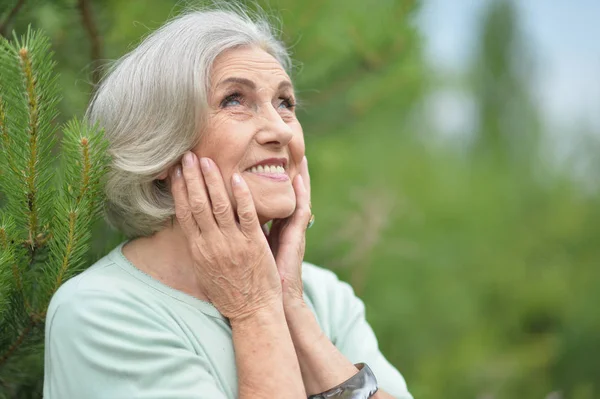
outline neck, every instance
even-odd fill
[[[176,220],[172,227],[169,223],[165,228],[151,236],[137,238],[127,243],[123,248],[123,253],[134,266],[164,284],[202,300],[208,300],[197,283],[197,276],[194,270],[194,262],[188,248],[187,239]]]

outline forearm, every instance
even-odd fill
[[[302,303],[286,304],[285,315],[300,366],[305,387],[309,395],[321,393],[345,381],[358,372],[357,368],[335,347],[321,329],[311,310]]]
[[[240,399],[255,398],[282,398],[305,399],[306,395],[297,358],[285,318],[283,307],[279,304],[259,312],[242,320],[231,320],[232,331],[238,377],[239,391],[238,395]]]
[[[326,391],[347,380],[359,371],[353,363],[342,354],[322,331],[312,311],[303,303],[296,302],[285,307],[286,318],[299,363],[305,388],[309,396]],[[394,399],[388,394],[380,390],[371,398],[378,399]]]

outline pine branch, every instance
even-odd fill
[[[4,253],[4,251],[8,251],[10,248],[10,238],[14,223],[12,221],[9,217],[5,215],[1,215],[0,222],[0,253]]]
[[[8,325],[20,325],[21,316],[25,317],[27,321],[25,325],[16,335],[9,345],[0,345],[0,348],[6,348],[0,355],[0,369],[21,346],[35,324],[44,320],[34,316],[29,302],[26,296],[21,271],[18,266],[14,246],[16,241],[13,237],[14,227],[14,223],[8,215],[1,215],[0,220],[0,283],[2,286],[0,290],[0,314],[3,324],[1,331],[3,335],[8,333]]]
[[[4,100],[0,94],[0,154],[5,157],[6,155],[3,150],[4,147],[8,148],[9,144],[9,138],[8,133],[6,127],[6,113],[5,109]],[[0,182],[3,174],[3,168],[0,168]],[[1,190],[1,183],[0,188]]]
[[[36,90],[36,83],[34,79],[33,74],[30,56],[27,48],[21,48],[19,54],[21,61],[22,72],[25,78],[30,120],[28,129],[29,136],[30,156],[28,164],[26,180],[27,188],[27,201],[29,221],[29,241],[33,250],[34,245],[34,239],[37,235],[38,223],[38,218],[36,206],[37,202],[35,179],[36,175],[36,166],[38,154],[38,142],[39,122],[38,115],[39,111],[38,106],[38,100]]]
[[[78,219],[81,215],[80,212],[72,211],[69,214],[69,222],[68,239],[66,249],[63,256],[60,271],[57,277],[53,292],[57,290],[62,283],[64,277],[69,267],[69,261],[72,255],[73,249],[76,243],[75,230]],[[91,165],[90,161],[89,144],[89,140],[85,137],[80,140],[81,146],[82,165],[81,180],[81,184],[79,192],[75,201],[75,207],[79,208],[82,201],[89,192],[90,176]]]
[[[45,244],[52,209],[48,206],[54,197],[54,188],[49,184],[54,175],[50,167],[53,161],[51,151],[55,139],[52,121],[56,114],[56,105],[58,101],[56,76],[53,72],[54,65],[48,39],[28,29],[27,33],[20,41],[14,34],[14,43],[0,37],[0,165],[3,171],[0,182],[6,199],[0,230],[0,304],[0,368],[5,372],[5,366],[13,356],[20,352],[27,339],[42,321],[40,312],[35,312],[31,301],[37,294],[37,280],[31,272],[39,261],[40,248]]]
[[[75,211],[71,211],[69,214],[69,221],[68,238],[67,243],[62,259],[59,272],[54,287],[53,291],[56,291],[62,283],[64,276],[66,272],[69,267],[69,261],[73,253],[74,248],[76,243],[76,235],[75,229],[77,221],[79,214]]]
[[[89,141],[86,137],[81,139],[82,157],[82,164],[83,164],[81,180],[82,181],[80,191],[76,202],[78,205],[89,191],[90,177],[91,164],[90,164]]]
[[[4,216],[0,225],[0,250],[4,256],[0,263],[1,273],[7,277],[8,271],[8,267],[5,265],[10,265],[11,276],[13,279],[14,286],[19,294],[25,299],[24,286],[21,271],[17,265],[17,261],[12,248],[12,244],[15,240],[10,238],[14,229],[12,220]],[[26,309],[30,307],[26,300],[25,303]],[[3,281],[10,281],[7,279]],[[8,288],[13,288],[9,286]]]
[[[39,319],[34,319],[27,311],[24,305],[22,296],[15,288],[8,295],[9,301],[2,315],[2,323],[0,327],[0,370],[3,370],[8,363],[11,357],[18,352],[25,341],[27,337],[35,326]]]
[[[14,238],[14,221],[7,215],[0,214],[0,307],[0,315],[6,308],[6,300],[12,290],[16,290],[19,295],[26,299],[21,271],[18,266],[17,259],[13,246],[16,240]],[[29,303],[25,300],[25,307],[30,309]]]
[[[54,275],[54,280],[48,298],[54,293],[66,278],[79,271],[83,264],[83,254],[86,250],[91,236],[91,224],[99,215],[99,209],[96,204],[101,203],[103,198],[100,182],[107,170],[108,160],[106,153],[108,144],[103,136],[103,132],[96,126],[90,126],[74,121],[70,121],[65,128],[64,132],[62,153],[66,178],[61,197],[57,199],[57,204],[56,216],[61,222],[55,223],[55,236],[50,241],[50,250],[54,256],[50,262],[52,264],[60,264],[58,271],[49,271],[48,276]]]
[[[4,167],[2,183],[9,213],[14,216],[18,226],[22,231],[18,235],[28,243],[32,250],[36,244],[44,241],[51,218],[51,209],[49,205],[54,197],[54,189],[49,183],[53,177],[52,168],[53,160],[51,151],[56,139],[52,122],[56,114],[56,105],[59,99],[57,80],[53,70],[55,65],[48,40],[39,34],[28,29],[26,34],[20,41],[15,35],[13,44],[2,38],[0,45],[0,93],[5,120],[2,130],[2,152],[7,155],[4,160],[0,160]]]
[[[0,319],[3,319],[4,313],[6,311],[8,304],[8,296],[12,293],[13,289],[13,285],[11,279],[11,266],[9,266],[13,264],[13,257],[11,253],[7,250],[1,250],[0,255]],[[0,234],[4,233],[0,229]]]
[[[26,338],[35,326],[36,322],[31,317],[29,321],[18,336],[15,341],[4,353],[0,354],[0,369],[7,361],[23,343]]]
[[[84,268],[86,263],[93,221],[99,216],[103,200],[102,179],[108,168],[109,160],[107,155],[108,143],[99,127],[73,120],[64,126],[61,153],[62,173],[56,175],[51,151],[56,139],[52,122],[57,113],[58,91],[57,78],[48,40],[39,33],[30,31],[20,40],[15,36],[12,43],[0,37],[0,187],[5,198],[3,207],[0,211],[0,377],[9,384],[0,393],[20,392],[20,388],[37,386],[33,375],[21,375],[19,367],[25,359],[32,359],[32,365],[38,365],[39,347],[43,341],[43,326],[50,299],[63,282]],[[60,181],[60,190],[53,188]]]
[[[5,170],[10,170],[14,175],[18,175],[18,171],[13,160],[13,153],[9,150],[11,147],[11,139],[9,133],[7,124],[6,105],[0,90],[0,155],[3,155],[0,159],[0,180],[0,190],[1,192],[3,174],[8,172]]]

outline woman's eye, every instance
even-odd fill
[[[286,97],[288,98],[281,98],[281,103],[280,103],[278,108],[283,109],[292,109],[296,106],[295,105],[292,100],[291,97]]]
[[[240,94],[236,93],[226,96],[221,103],[221,107],[237,106],[242,104],[242,99]]]

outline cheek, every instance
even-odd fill
[[[246,123],[241,123],[235,120],[224,118],[216,118],[202,134],[196,153],[200,156],[208,157],[215,161],[224,177],[230,177],[234,172],[238,171],[239,165],[246,153],[252,137],[251,133],[253,129]]]
[[[249,143],[247,138],[248,134],[243,134],[246,130],[238,123],[229,121],[226,123],[220,123],[218,130],[214,124],[212,129],[207,129],[201,138],[199,143],[194,151],[199,157],[207,157],[213,160],[217,165],[221,174],[225,188],[233,205],[234,203],[231,180],[234,173],[239,173],[243,172],[243,160],[246,155]]]
[[[294,132],[294,136],[289,145],[292,158],[300,163],[305,154],[305,145],[303,131],[301,124],[296,120],[294,123],[290,124]]]
[[[290,177],[293,179],[300,171],[300,166],[303,159],[305,155],[305,145],[303,135],[300,129],[300,133],[294,137],[289,146],[290,150],[290,156],[292,164],[292,174]]]

